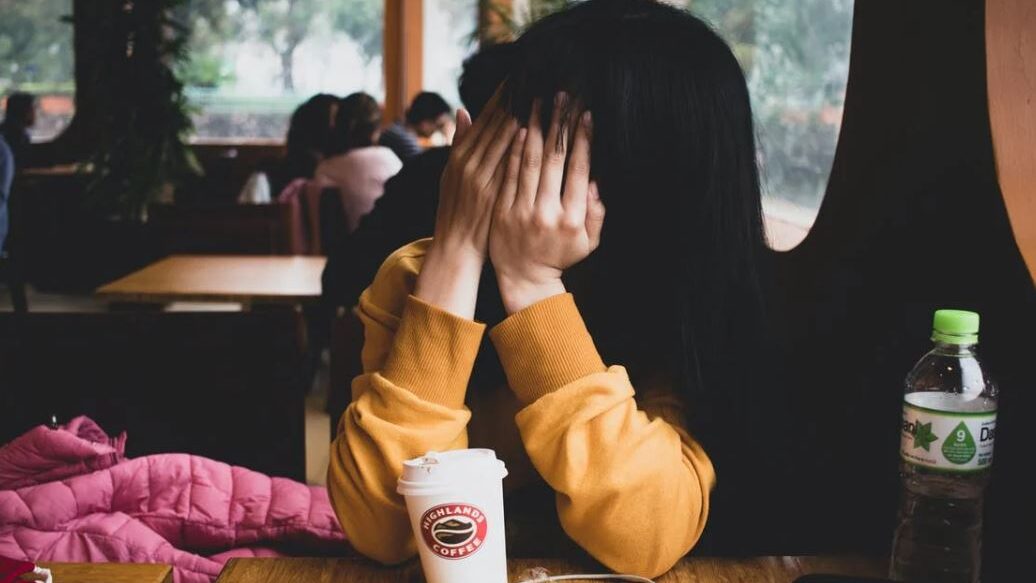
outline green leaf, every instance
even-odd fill
[[[926,451],[930,451],[931,444],[939,439],[932,431],[932,424],[931,422],[924,424],[918,420],[914,437],[913,448],[922,448]]]

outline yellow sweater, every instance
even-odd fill
[[[667,390],[635,392],[622,366],[604,366],[570,294],[551,297],[510,316],[490,332],[510,386],[521,407],[512,421],[534,469],[556,493],[556,510],[566,534],[599,561],[615,571],[653,577],[665,572],[695,544],[704,529],[715,475],[707,455],[683,428],[679,401]],[[448,313],[410,296],[430,240],[423,240],[400,249],[386,260],[371,286],[362,294],[357,310],[366,331],[362,357],[364,373],[352,382],[353,400],[341,418],[331,452],[328,484],[331,498],[347,538],[358,551],[385,564],[399,563],[417,554],[403,498],[395,492],[403,461],[433,450],[442,451],[469,447],[468,424],[481,410],[465,408],[467,387],[485,326]],[[492,447],[505,452],[508,444],[471,443],[470,447]],[[497,426],[513,424],[510,418],[487,419]],[[504,458],[510,470],[521,461]]]

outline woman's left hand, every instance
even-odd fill
[[[512,146],[503,183],[497,198],[489,240],[490,258],[496,272],[502,300],[508,313],[514,313],[543,299],[566,292],[561,279],[563,271],[589,256],[599,244],[605,209],[590,178],[590,144],[592,120],[588,110],[579,116],[574,134],[561,127],[561,115],[565,97],[561,95],[555,101],[552,122],[544,141],[540,120],[540,103],[534,103],[528,130],[519,131]]]

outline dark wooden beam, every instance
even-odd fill
[[[385,20],[383,58],[385,88],[384,117],[386,124],[402,117],[412,97],[421,91],[423,80],[423,0],[385,0],[384,15]]]

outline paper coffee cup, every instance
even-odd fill
[[[425,576],[428,583],[507,583],[507,576],[502,481],[507,472],[503,462],[497,459],[494,451],[487,449],[469,449],[444,452],[430,452],[424,456],[404,462],[404,469],[396,490],[404,496]]]

